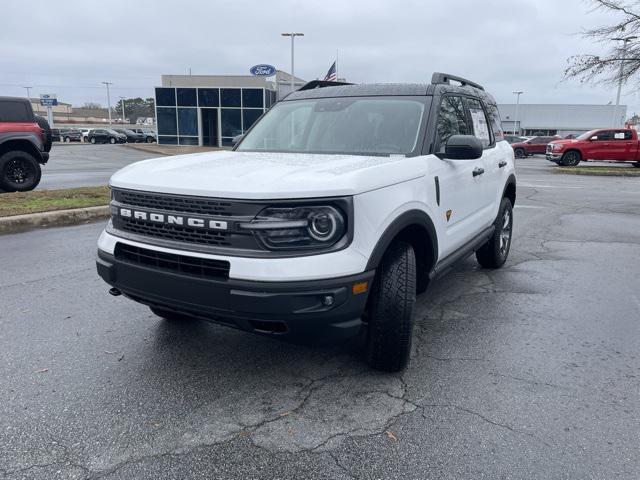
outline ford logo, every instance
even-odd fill
[[[276,73],[276,69],[274,66],[266,64],[260,64],[254,66],[250,68],[250,74],[258,76],[271,76]]]

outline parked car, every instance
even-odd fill
[[[113,144],[118,143],[126,143],[126,136],[117,132],[112,129],[100,129],[95,129],[90,132],[87,137],[88,141],[93,144],[98,143],[109,143]]]
[[[137,133],[142,134],[144,137],[144,141],[147,143],[153,143],[157,141],[157,136],[155,131],[148,129],[138,128],[134,128],[133,131]]]
[[[39,183],[42,173],[41,165],[46,164],[49,158],[49,153],[51,149],[51,130],[47,121],[33,113],[31,102],[27,98],[7,97],[0,97],[0,191],[9,192],[33,190]]]
[[[97,270],[115,296],[122,294],[149,307],[159,317],[183,322],[199,318],[270,337],[297,342],[325,343],[362,335],[366,360],[374,368],[386,371],[403,370],[410,358],[415,299],[433,280],[473,253],[482,268],[499,269],[506,261],[511,245],[516,186],[513,149],[502,138],[496,101],[479,84],[447,74],[435,73],[428,85],[351,85],[314,80],[271,107],[231,150],[149,160],[130,165],[111,176],[111,219],[98,241]]]
[[[82,140],[83,142],[87,142],[88,141],[88,137],[87,139],[89,132],[93,129],[87,128],[81,128],[79,129],[82,135]]]
[[[506,140],[509,144],[525,142],[523,141],[527,140],[523,137],[512,135],[504,135],[504,140]]]
[[[128,143],[139,143],[144,142],[144,135],[137,133],[130,129],[120,128],[114,128],[113,130],[125,136]]]
[[[82,132],[78,129],[60,129],[60,137],[62,141],[66,143],[75,142],[82,142]]]
[[[556,136],[537,136],[525,141],[511,144],[515,155],[517,158],[521,158],[536,154],[546,154],[546,147],[548,143],[560,138]]]
[[[576,166],[582,161],[601,160],[619,162],[633,162],[634,167],[640,167],[640,143],[638,139],[638,132],[634,129],[604,129],[588,131],[574,139],[554,140],[547,147],[546,156],[548,160],[563,166]]]
[[[61,141],[61,138],[60,129],[56,128],[52,128],[50,129],[51,137],[53,142],[57,142]]]

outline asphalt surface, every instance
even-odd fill
[[[53,144],[48,163],[43,166],[42,179],[37,189],[54,189],[106,185],[109,179],[114,172],[131,163],[141,160],[157,157],[158,155],[138,150],[122,145],[98,144],[66,144],[57,142]]]
[[[640,479],[640,289],[640,179],[556,175],[547,161],[537,158],[518,161],[519,182],[514,241],[507,265],[499,271],[480,270],[472,256],[418,298],[414,348],[410,366],[401,374],[382,374],[369,370],[349,346],[315,349],[289,345],[205,323],[172,324],[154,317],[146,308],[121,297],[112,298],[94,268],[95,243],[102,226],[97,224],[39,231],[0,237],[0,479],[175,479],[179,478],[380,479]]]

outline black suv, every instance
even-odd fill
[[[60,129],[60,135],[61,141],[68,143],[73,142],[82,142],[82,134],[80,130],[71,128],[69,129]]]
[[[125,136],[128,143],[139,143],[144,142],[144,137],[140,134],[130,129],[122,128],[114,128],[113,130]]]
[[[121,134],[112,129],[94,129],[87,134],[87,139],[91,144],[100,143],[109,143],[113,144],[118,143],[125,143],[127,138],[124,134]]]
[[[48,123],[44,118],[34,115],[30,101],[26,98],[0,97],[0,191],[10,192],[32,190],[38,185],[42,173],[40,165],[44,164],[48,161],[51,148],[51,130]]]

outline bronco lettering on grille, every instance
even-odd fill
[[[167,215],[159,213],[127,208],[119,208],[118,212],[119,216],[139,220],[147,221],[169,225],[177,225],[182,226],[186,225],[193,228],[216,230],[227,230],[228,226],[226,221],[214,220],[200,217],[196,217],[176,215]]]

